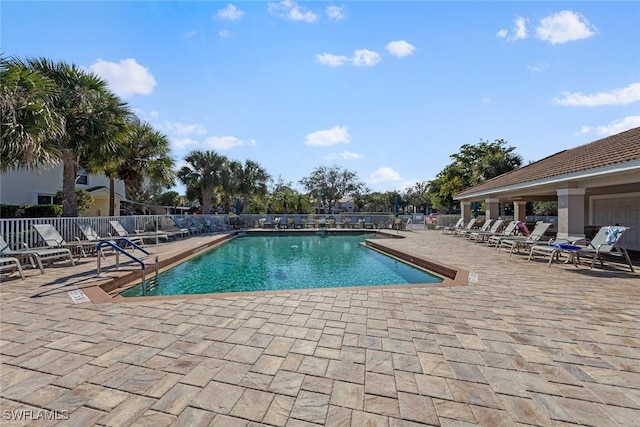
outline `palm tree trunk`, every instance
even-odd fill
[[[77,217],[76,181],[78,169],[78,164],[72,150],[66,149],[62,151],[63,171],[63,217]]]
[[[201,191],[202,191],[202,209],[204,214],[211,214],[212,212],[212,192],[210,189],[203,187]]]

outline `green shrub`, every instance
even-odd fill
[[[17,213],[20,207],[21,206],[14,205],[0,204],[0,218],[15,218],[17,217]]]
[[[62,205],[53,204],[55,205],[39,205],[25,206],[24,209],[23,217],[31,218],[48,217],[58,217],[62,216]]]

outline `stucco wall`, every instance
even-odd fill
[[[0,204],[22,205],[27,204],[37,204],[38,194],[43,194],[52,195],[62,188],[62,166],[53,169],[37,171],[33,170],[25,170],[13,171],[0,174]],[[75,188],[82,189],[86,189],[98,186],[102,186],[109,187],[109,180],[103,175],[89,175],[87,185],[82,185],[78,184]],[[125,186],[123,181],[116,181],[115,186],[116,193],[123,195],[125,194]]]

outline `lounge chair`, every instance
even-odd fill
[[[462,217],[458,219],[458,221],[452,226],[436,226],[435,229],[437,230],[441,230],[443,234],[447,234],[446,232],[463,227],[464,222],[464,218]]]
[[[266,229],[267,228],[274,228],[274,226],[273,217],[267,215],[262,223],[262,227]]]
[[[10,271],[9,275],[13,274],[13,272],[17,270],[22,280],[26,279],[25,278],[24,273],[21,264],[20,259],[13,257],[8,257],[2,256],[0,259],[0,271]]]
[[[512,237],[506,237],[501,239],[499,245],[496,246],[499,253],[504,245],[510,247],[509,257],[514,251],[518,252],[520,248],[525,248],[538,243],[542,238],[547,230],[552,224],[550,223],[539,222],[528,236]]]
[[[36,230],[40,237],[49,248],[68,248],[74,251],[78,254],[78,260],[81,257],[87,257],[85,250],[92,252],[96,251],[97,242],[85,241],[78,239],[74,242],[66,242],[53,225],[49,224],[34,224],[32,227]]]
[[[504,224],[504,220],[500,219],[496,219],[498,220],[494,221],[490,228],[486,230],[476,230],[468,233],[464,236],[470,240],[474,240],[474,242],[482,241],[489,236],[495,235],[498,231]]]
[[[581,249],[584,246],[576,246],[581,241],[586,239],[580,236],[573,237],[569,236],[564,238],[555,238],[548,241],[547,244],[537,244],[531,245],[528,260],[529,261],[537,254],[545,256],[550,255],[548,266],[549,268],[554,259],[559,259],[560,254],[567,254],[568,256],[566,262],[575,261],[574,255],[574,251]]]
[[[459,231],[464,230],[474,230],[474,226],[477,221],[477,219],[476,218],[472,218],[467,224],[467,225],[459,227],[446,227],[443,231],[444,234],[452,234],[457,235]]]
[[[295,215],[294,217],[293,228],[296,229],[300,229],[303,227],[302,222],[300,215]]]
[[[179,235],[181,237],[188,236],[190,233],[189,229],[184,227],[180,227],[172,217],[169,221],[165,220],[161,220],[159,224],[158,232],[165,233],[170,237],[175,237]]]
[[[188,235],[197,233],[198,231],[198,226],[196,226],[192,225],[190,221],[185,218],[178,218],[172,217],[172,219],[175,225],[178,229],[182,230],[182,232],[188,234]]]
[[[372,221],[371,217],[365,217],[364,220],[363,228],[368,229],[372,229],[374,228],[374,224]]]
[[[133,242],[143,246],[144,242],[143,241],[145,238],[150,239],[156,239],[156,244],[159,243],[159,238],[164,238],[162,239],[168,240],[168,236],[166,233],[158,232],[143,232],[141,231],[134,234],[130,234],[118,220],[110,220],[109,223],[115,232],[118,237],[122,237],[127,238]]]
[[[495,245],[496,249],[499,244],[501,239],[508,237],[512,237],[516,232],[517,234],[518,226],[517,221],[511,221],[503,231],[490,235],[482,236],[486,241],[487,246]]]
[[[492,219],[487,219],[480,228],[476,229],[473,228],[469,229],[461,229],[456,231],[455,235],[464,237],[466,238],[470,233],[478,231],[484,232],[489,230],[492,223]]]
[[[616,226],[606,226],[600,228],[598,232],[587,246],[575,246],[569,247],[566,245],[559,245],[554,252],[552,249],[550,264],[554,255],[563,252],[568,254],[570,260],[578,268],[580,256],[584,256],[591,257],[591,263],[590,268],[593,268],[596,260],[599,260],[601,265],[604,266],[602,256],[614,256],[623,258],[633,273],[634,269],[626,249],[617,243],[626,230],[630,229],[630,227]],[[532,253],[539,253],[545,250],[538,246],[531,249]]]
[[[43,261],[50,262],[61,260],[69,259],[71,266],[75,266],[71,250],[67,248],[27,248],[20,250],[12,250],[8,245],[2,236],[0,236],[0,256],[18,258],[20,262],[25,259],[29,260],[33,267],[37,266],[42,274],[44,274],[44,270]]]

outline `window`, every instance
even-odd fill
[[[38,194],[37,200],[37,204],[40,205],[45,205],[54,204],[54,196],[52,195]]]
[[[76,178],[76,185],[88,185],[88,176],[85,170],[83,169],[79,169],[78,171],[78,175]]]

